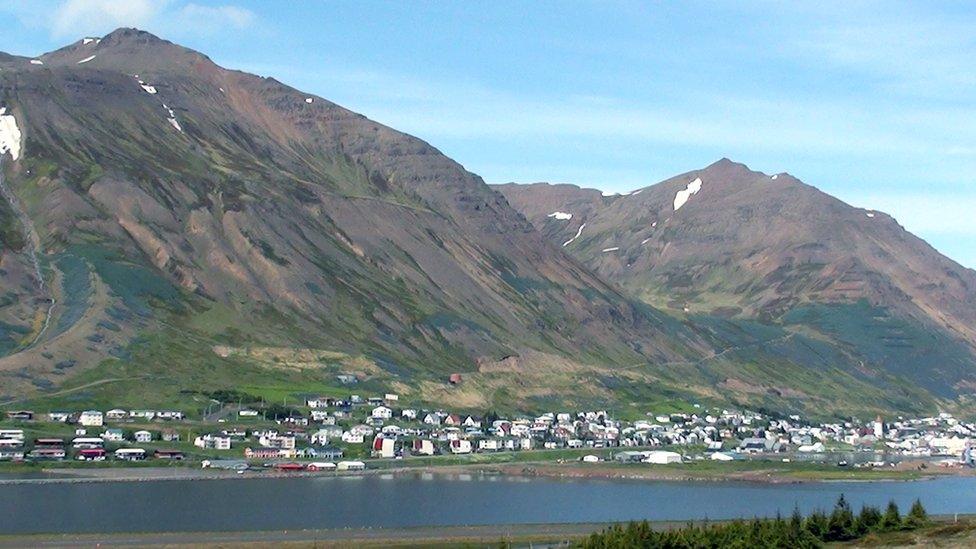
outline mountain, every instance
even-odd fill
[[[623,195],[604,197],[597,191],[566,185],[501,185],[496,188],[544,234],[601,275],[647,303],[693,319],[697,317],[748,319],[827,341],[857,362],[858,368],[874,374],[884,372],[902,376],[942,396],[953,397],[972,393],[976,343],[976,274],[944,256],[882,212],[853,207],[785,173],[766,175],[724,158],[714,164]]]
[[[298,362],[294,349],[310,347],[321,355],[299,369],[359,369],[364,379],[429,380],[437,392],[450,372],[468,372],[511,356],[570,354],[583,364],[678,359],[709,347],[687,330],[675,336],[658,328],[671,320],[647,307],[637,307],[557,247],[551,245],[483,181],[424,142],[270,79],[223,69],[203,55],[134,29],[120,29],[100,39],[85,39],[35,59],[6,56],[0,63],[0,99],[22,138],[19,155],[9,154],[2,169],[15,199],[3,201],[4,261],[8,302],[3,309],[6,356],[0,363],[6,396],[25,389],[54,390],[64,377],[89,375],[95,383],[120,364],[132,364],[124,375],[141,376],[151,353],[161,353],[170,364],[157,368],[183,387],[200,375],[174,364],[219,348],[219,358],[257,360],[249,350],[259,346],[281,363]],[[44,285],[31,276],[31,254],[38,256]]]
[[[577,247],[549,240],[557,226],[537,228],[478,177],[425,142],[277,81],[219,67],[204,55],[135,29],[120,29],[102,38],[87,38],[36,59],[0,54],[0,191],[0,405],[38,407],[206,407],[215,391],[236,391],[241,398],[288,403],[310,394],[349,394],[337,375],[355,375],[361,393],[398,392],[405,401],[473,410],[600,406],[640,415],[651,404],[736,403],[821,412],[935,409],[949,395],[919,388],[903,377],[858,368],[857,359],[812,335],[742,319],[710,315],[692,320],[631,297],[625,285],[606,281],[576,257]],[[577,206],[595,216],[620,200],[581,192]],[[462,373],[461,385],[446,382],[451,373]]]

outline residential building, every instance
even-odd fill
[[[104,425],[104,416],[101,411],[89,410],[81,413],[79,417],[78,422],[80,425],[88,427],[98,427]]]

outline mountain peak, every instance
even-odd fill
[[[118,44],[127,43],[144,44],[148,45],[162,43],[170,43],[149,32],[137,28],[125,27],[121,27],[105,35],[101,40],[107,44]]]
[[[83,62],[85,66],[101,69],[112,69],[131,74],[151,72],[182,72],[202,64],[214,65],[205,55],[158,37],[150,32],[135,28],[119,28],[100,38],[83,38],[65,47],[41,56],[45,64],[75,66]]]
[[[726,157],[723,157],[709,165],[708,167],[723,167],[736,165],[741,166],[746,166],[743,164],[735,162],[730,159]]]
[[[736,162],[726,157],[720,159],[705,167],[702,171],[711,172],[716,172],[726,174],[759,174],[759,172],[755,172],[749,168],[746,164],[742,163]]]

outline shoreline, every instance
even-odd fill
[[[227,470],[194,468],[189,466],[163,467],[46,468],[21,478],[15,473],[0,472],[0,485],[29,484],[115,482],[149,482],[199,480],[219,480],[349,478],[362,478],[380,475],[400,476],[405,475],[487,475],[529,479],[671,482],[741,482],[771,484],[798,484],[828,482],[915,482],[955,476],[975,476],[976,470],[960,468],[931,470],[835,470],[823,471],[786,467],[782,463],[769,462],[768,467],[740,470],[696,470],[691,463],[688,468],[634,464],[624,465],[607,462],[596,464],[541,462],[432,465],[382,468],[345,472],[284,472],[268,470],[245,471],[241,473]]]
[[[502,540],[518,544],[557,543],[579,539],[618,523],[610,522],[588,523],[548,523],[442,526],[412,526],[404,527],[236,531],[214,531],[106,533],[0,535],[0,549],[40,546],[73,547],[154,545],[208,547],[248,546],[265,547],[273,546],[302,547],[418,547],[496,544]],[[687,526],[688,521],[656,521],[651,523],[653,528],[662,530]]]

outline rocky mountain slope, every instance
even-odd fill
[[[5,261],[16,266],[36,250],[42,250],[51,295],[24,275],[9,282],[18,289],[6,311],[7,347],[18,350],[0,362],[9,392],[20,378],[44,387],[60,372],[85,368],[112,354],[123,355],[135,335],[165,317],[186,318],[201,310],[220,310],[219,321],[203,325],[217,340],[315,346],[368,356],[399,377],[414,372],[437,375],[466,370],[529,350],[570,351],[586,362],[673,360],[709,347],[692,333],[672,334],[653,328],[669,320],[647,308],[637,308],[559,249],[548,245],[527,222],[479,179],[426,143],[275,81],[221,68],[202,55],[136,30],[122,29],[100,39],[86,39],[35,59],[7,57],[0,63],[0,98],[20,135],[19,154],[6,156],[4,171],[18,201],[6,201],[5,225],[20,225],[14,211],[24,209],[36,229],[35,242],[23,242],[24,231],[6,230]],[[40,330],[34,322],[53,298],[54,328],[31,345]]]
[[[336,386],[337,373],[355,374],[366,391],[394,390],[411,399],[477,409],[575,404],[640,408],[657,400],[743,402],[825,410],[828,404],[868,410],[934,408],[936,397],[896,376],[858,370],[856,360],[811,336],[713,316],[693,323],[632,298],[576,259],[576,244],[552,243],[485,182],[428,144],[274,80],[221,68],[203,55],[134,29],[121,29],[101,38],[88,38],[34,59],[0,54],[0,108],[4,109],[2,169],[6,192],[0,208],[0,285],[0,403],[32,402],[37,405],[187,405],[209,390],[234,388],[272,401],[347,390]],[[577,205],[596,214],[617,201],[586,194]],[[445,383],[453,371],[465,375],[460,387]]]
[[[624,195],[604,197],[597,191],[566,185],[503,185],[496,188],[553,242],[565,248],[605,278],[616,283],[648,303],[685,315],[753,319],[826,340],[847,352],[866,368],[900,374],[946,396],[972,392],[976,342],[976,273],[946,258],[884,213],[852,207],[784,173],[769,175],[749,170],[746,166],[723,159],[709,166]]]

